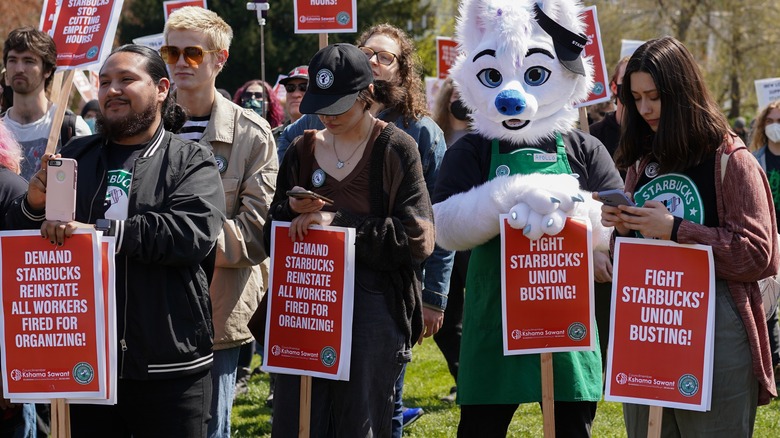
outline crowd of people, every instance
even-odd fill
[[[596,110],[590,136],[579,131],[557,133],[534,146],[552,150],[557,159],[541,164],[528,159],[511,140],[494,140],[474,131],[474,105],[464,104],[456,77],[444,80],[428,111],[420,62],[411,38],[395,25],[371,25],[351,44],[328,44],[279,81],[284,100],[265,81],[250,79],[233,94],[216,88],[217,78],[229,59],[233,29],[213,11],[186,6],[173,12],[163,28],[164,45],[158,51],[132,43],[115,48],[99,70],[98,100],[82,103],[79,116],[67,110],[54,155],[45,151],[57,105],[49,100],[57,51],[50,36],[28,26],[13,30],[3,44],[3,111],[0,120],[0,230],[39,229],[43,238],[60,247],[80,227],[92,227],[117,238],[116,273],[119,396],[117,405],[71,405],[71,429],[74,436],[104,436],[229,437],[232,403],[251,373],[251,356],[263,348],[247,327],[269,286],[272,222],[291,221],[290,239],[301,240],[312,223],[356,228],[356,261],[350,380],[313,379],[311,425],[314,436],[400,436],[424,411],[403,405],[404,374],[414,346],[431,336],[442,352],[454,382],[441,401],[462,405],[458,437],[504,436],[518,404],[536,400],[536,390],[508,377],[535,372],[529,356],[501,356],[500,318],[464,310],[500,307],[499,240],[452,251],[441,246],[432,207],[500,177],[535,173],[574,174],[582,190],[622,189],[637,200],[650,183],[680,173],[697,185],[705,213],[703,222],[676,215],[651,197],[635,206],[602,207],[602,225],[615,228],[613,237],[637,236],[713,246],[717,284],[712,409],[706,413],[664,408],[662,436],[751,436],[757,407],[775,396],[780,359],[780,330],[776,313],[765,322],[757,280],[776,274],[779,263],[776,219],[780,202],[780,100],[769,104],[750,125],[740,118],[731,127],[706,88],[695,60],[682,43],[670,37],[650,40],[616,64],[609,86],[615,101]],[[597,257],[596,316],[601,349],[556,356],[568,386],[556,386],[556,430],[560,436],[589,436],[602,390],[603,359],[607,352],[611,282],[610,251],[602,251]],[[79,166],[75,222],[48,221],[44,217],[48,161],[61,157],[77,159]],[[300,377],[274,374],[267,402],[273,409],[272,435],[284,438],[298,434]],[[2,429],[30,438],[45,430],[47,413],[41,405],[14,405],[2,399]],[[625,425],[630,437],[647,436],[648,407],[625,403]],[[289,197],[288,190],[309,189],[335,201]],[[443,230],[443,234],[469,232],[463,228]]]

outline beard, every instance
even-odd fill
[[[134,136],[148,129],[154,121],[158,111],[158,107],[152,103],[139,113],[133,113],[125,117],[115,120],[106,119],[100,112],[96,118],[96,130],[109,139],[115,141]]]
[[[31,93],[38,89],[38,88],[43,82],[43,78],[32,78],[26,74],[22,76],[15,78],[17,79],[12,78],[10,88],[16,93],[20,95],[26,95]]]

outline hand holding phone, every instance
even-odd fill
[[[75,220],[76,189],[77,175],[77,163],[75,159],[60,158],[48,160],[47,171],[45,211],[45,218],[49,221],[58,221],[69,222]]]
[[[298,199],[317,199],[321,200],[327,204],[332,205],[334,204],[334,201],[324,196],[312,191],[308,190],[290,190],[286,192],[287,196]]]
[[[620,205],[635,206],[635,203],[620,189],[615,189],[599,192],[598,192],[597,196],[602,203],[609,206],[616,207]]]

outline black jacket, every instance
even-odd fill
[[[224,194],[215,160],[211,152],[202,145],[184,140],[160,128],[135,162],[129,196],[128,219],[119,221],[112,220],[110,234],[117,238],[116,273],[117,332],[119,346],[119,378],[140,380],[169,378],[204,371],[211,367],[213,330],[207,278],[200,264],[213,248],[224,222]],[[98,134],[73,140],[61,152],[63,157],[77,159],[78,165],[76,221],[94,224],[97,219],[104,217],[107,185],[107,151],[105,138]],[[43,212],[31,211],[24,196],[15,201],[6,218],[13,228],[37,228],[43,219]]]

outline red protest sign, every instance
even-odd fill
[[[62,0],[44,0],[39,25],[39,30],[45,33],[49,33],[53,28],[56,17],[56,12],[58,4]]]
[[[680,245],[669,241],[619,238],[616,243],[614,267],[610,335],[605,400],[616,401],[702,411],[709,410],[711,393],[715,289],[713,259],[711,247],[701,245]]]
[[[208,9],[206,0],[172,0],[163,2],[164,14],[164,21],[168,22],[167,21],[171,13],[172,13],[176,10],[186,6],[200,7],[204,9]]]
[[[579,103],[574,107],[583,107],[607,101],[610,99],[609,84],[609,77],[606,66],[596,9],[595,5],[590,7],[584,8],[581,14],[586,25],[585,32],[588,38],[584,51],[584,56],[592,58],[594,69],[594,84],[592,89],[585,101]]]
[[[523,235],[523,230],[509,227],[506,214],[501,216],[502,272],[502,299],[504,355],[590,350],[595,349],[595,333],[593,329],[594,309],[590,223],[578,218],[568,218],[565,228],[556,236],[544,236],[537,240],[530,240]]]
[[[458,53],[457,50],[457,42],[452,38],[437,36],[436,41],[438,79],[444,79],[448,77],[450,68],[454,63]]]
[[[270,372],[279,372],[342,380],[349,380],[349,371],[353,301],[354,271],[354,229],[335,227],[310,227],[304,241],[292,242],[288,235],[289,222],[274,222],[272,231],[271,270],[266,328],[264,363],[263,369]]]
[[[2,357],[4,397],[36,398],[105,397],[105,346],[104,333],[97,327],[103,323],[103,293],[98,242],[95,230],[78,230],[63,247],[55,247],[47,240],[41,239],[39,230],[4,232],[0,235],[0,261],[4,269],[0,275],[2,318]]]
[[[124,0],[73,0],[61,3],[53,29],[53,37],[57,50],[57,67],[64,69],[84,68],[95,66],[99,67],[108,56],[112,47],[119,17]]]
[[[115,237],[103,235],[100,243],[101,251],[101,259],[104,312],[103,326],[98,329],[104,330],[105,345],[104,350],[106,365],[106,370],[104,374],[106,391],[105,398],[71,398],[66,401],[71,404],[102,404],[113,405],[117,403],[117,378],[118,374],[117,359],[115,289]]]
[[[295,0],[294,5],[294,12],[295,20],[294,33],[334,33],[357,32],[357,11],[356,0]]]

